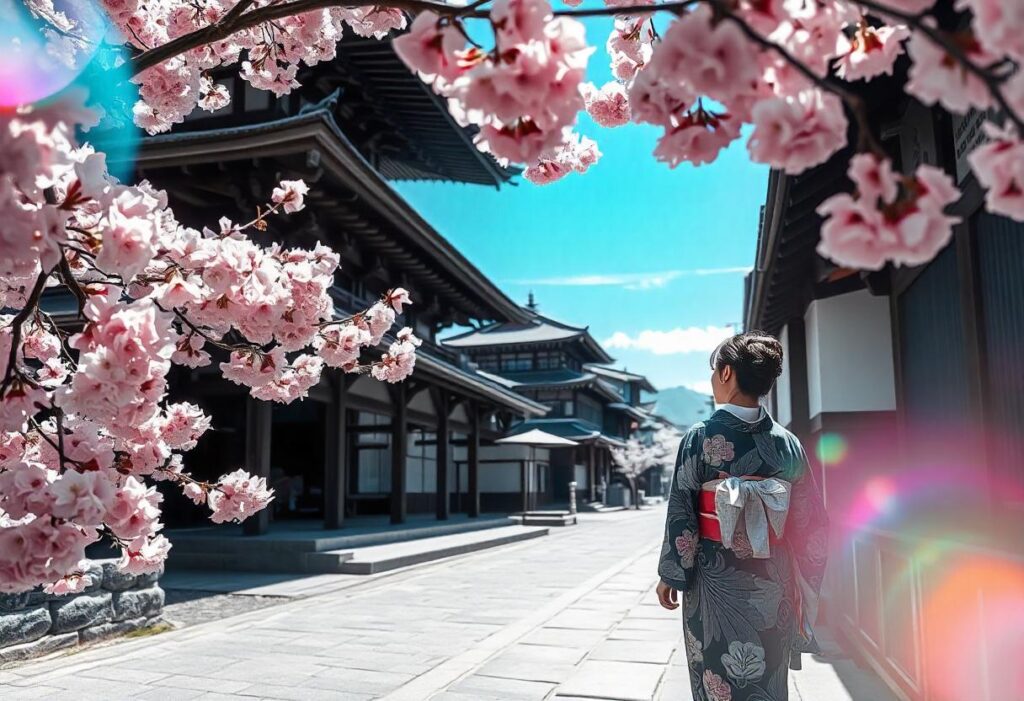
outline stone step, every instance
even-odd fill
[[[549,532],[547,528],[515,525],[481,531],[362,548],[351,552],[320,553],[308,554],[309,559],[316,558],[326,567],[327,561],[320,558],[331,555],[348,558],[338,563],[336,573],[369,575],[387,571],[415,564],[432,561],[544,536]]]
[[[530,511],[522,513],[514,514],[510,516],[511,520],[521,525],[528,526],[536,526],[559,527],[569,526],[578,524],[576,515],[566,511]]]
[[[273,524],[269,533],[258,536],[242,536],[240,528],[233,526],[221,526],[174,530],[166,533],[174,544],[173,558],[186,553],[206,555],[229,554],[235,555],[264,554],[287,557],[297,553],[322,552],[357,548],[394,542],[491,529],[510,525],[509,519],[503,515],[447,521],[420,520],[397,526],[382,524],[361,525],[357,519],[336,530],[310,529],[293,529]]]
[[[302,571],[306,573],[325,574],[334,574],[345,573],[342,569],[343,564],[353,559],[355,552],[346,550],[336,550],[323,552],[303,553]]]

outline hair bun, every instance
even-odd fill
[[[782,372],[783,360],[783,350],[780,342],[775,337],[760,331],[748,331],[732,337],[720,345],[713,356],[716,369],[728,364],[735,372],[740,390],[749,395],[761,397],[770,392],[775,382]]]

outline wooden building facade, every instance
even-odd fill
[[[611,449],[621,447],[649,416],[640,406],[641,390],[654,391],[644,376],[604,367],[614,361],[584,327],[576,327],[553,320],[538,313],[532,300],[524,309],[528,320],[496,323],[443,340],[444,347],[466,353],[482,373],[511,390],[545,407],[548,414],[516,424],[509,433],[515,435],[535,428],[577,442],[578,446],[549,449],[550,464],[542,467],[548,472],[538,475],[536,482],[543,486],[538,495],[539,503],[568,503],[569,483],[576,482],[577,498],[587,502],[621,499],[623,493],[628,493],[628,485],[621,485],[613,467]]]
[[[394,386],[329,370],[308,399],[285,406],[252,400],[243,389],[221,379],[215,367],[176,370],[172,380],[172,398],[195,402],[213,417],[213,429],[185,459],[198,477],[211,478],[240,466],[267,478],[277,495],[271,507],[245,523],[245,533],[264,534],[278,521],[307,520],[337,529],[351,516],[389,513],[392,524],[404,522],[409,514],[432,514],[444,520],[454,511],[477,517],[481,512],[480,449],[517,422],[546,414],[546,408],[474,369],[464,354],[438,344],[437,333],[452,325],[528,322],[529,317],[399,196],[388,180],[435,179],[498,187],[516,174],[474,148],[471,131],[456,124],[438,97],[400,62],[389,43],[348,37],[340,44],[337,60],[304,70],[299,91],[281,98],[252,89],[235,76],[223,78],[233,98],[231,104],[215,114],[198,113],[173,133],[145,138],[133,158],[136,176],[166,190],[181,223],[201,227],[223,216],[247,222],[280,180],[302,178],[311,186],[303,212],[271,218],[268,231],[252,233],[257,240],[310,248],[321,242],[340,253],[342,264],[331,292],[338,312],[346,315],[365,309],[391,287],[406,287],[415,302],[397,321],[424,339],[412,378]],[[165,514],[170,527],[201,525],[204,516],[171,489]]]
[[[981,113],[960,117],[926,107],[900,93],[900,75],[868,94],[896,167],[909,174],[922,162],[940,166],[953,176],[965,194],[951,212],[961,218],[950,244],[926,265],[867,273],[838,268],[814,253],[821,221],[814,209],[828,196],[851,188],[844,173],[849,153],[842,153],[820,167],[795,177],[772,171],[758,239],[755,268],[746,281],[745,326],[778,334],[785,349],[785,368],[769,404],[777,419],[797,433],[811,452],[833,524],[833,553],[826,585],[827,618],[903,699],[925,701],[968,698],[989,701],[1008,698],[999,679],[1002,656],[1020,648],[1020,619],[1016,617],[1016,647],[1006,645],[1004,617],[1024,604],[1024,553],[1019,537],[1024,519],[1024,225],[983,211],[983,194],[963,158],[980,137]],[[1007,595],[1017,603],[1008,610]]]

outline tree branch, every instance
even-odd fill
[[[1024,137],[1024,119],[1016,113],[1003,93],[1002,86],[1004,79],[992,73],[988,67],[980,66],[970,59],[965,52],[952,38],[948,33],[925,22],[926,14],[913,14],[891,8],[874,0],[857,0],[857,4],[879,14],[894,18],[908,25],[942,49],[961,64],[965,70],[983,82],[1001,110],[1014,124],[1019,135]]]
[[[719,0],[708,0],[724,18],[735,23],[750,40],[766,49],[774,51],[784,60],[795,68],[798,72],[820,88],[837,96],[848,106],[855,119],[858,129],[858,151],[871,151],[882,158],[888,156],[873,133],[864,100],[837,80],[828,76],[820,76],[804,63],[795,57],[785,48],[762,36],[740,17],[734,14]]]
[[[489,10],[477,9],[484,3],[477,1],[468,6],[454,6],[435,0],[296,0],[266,6],[232,16],[232,12],[243,4],[244,0],[217,23],[201,28],[137,55],[129,63],[132,75],[136,75],[145,70],[197,47],[224,40],[235,33],[264,23],[308,12],[334,7],[354,8],[361,7],[395,8],[414,14],[425,11],[433,11],[439,15],[457,18],[489,18]],[[675,12],[707,0],[674,0],[663,4],[557,10],[552,13],[556,16],[587,17],[653,13],[659,11]]]
[[[18,352],[21,346],[23,324],[32,316],[41,296],[50,273],[44,270],[37,278],[33,288],[24,306],[12,320],[9,325],[11,332],[10,348],[7,360],[8,364],[3,379],[0,383],[0,401],[5,397],[18,371],[16,366]]]

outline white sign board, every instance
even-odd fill
[[[970,172],[970,167],[967,157],[976,147],[988,140],[981,127],[991,113],[972,109],[965,115],[954,114],[952,118],[956,165],[956,183],[961,185]]]

